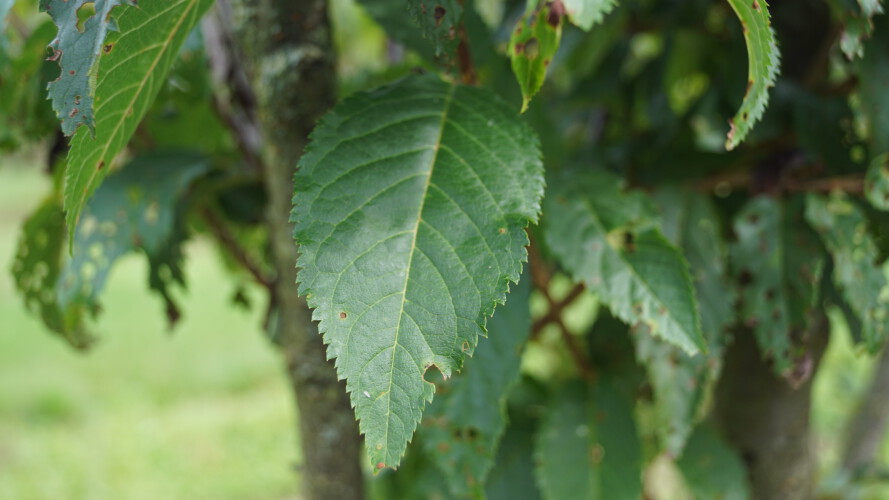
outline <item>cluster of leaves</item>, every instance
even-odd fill
[[[678,468],[689,491],[700,498],[745,498],[748,494],[741,460],[705,421],[731,333],[753,336],[776,373],[797,385],[812,375],[806,340],[813,324],[831,306],[843,312],[862,349],[875,353],[889,337],[889,289],[884,271],[889,200],[889,25],[878,0],[771,8],[764,0],[619,5],[613,0],[499,1],[501,16],[482,18],[471,0],[359,1],[372,17],[431,70],[349,95],[316,126],[297,173],[292,217],[301,254],[299,283],[346,385],[375,470],[401,467],[376,484],[382,498],[474,497],[507,498],[639,498],[645,466],[662,456]],[[41,1],[58,28],[51,57],[62,69],[48,91],[65,133],[73,136],[64,172],[64,222],[55,196],[27,223],[14,271],[23,294],[50,327],[76,342],[83,342],[82,315],[96,308],[96,296],[115,257],[137,246],[158,266],[152,280],[169,300],[165,283],[179,280],[178,245],[189,210],[180,208],[189,186],[218,205],[229,175],[216,156],[232,150],[230,141],[209,141],[202,157],[137,154],[177,140],[159,120],[186,129],[197,112],[211,117],[199,99],[176,99],[165,78],[211,0],[121,2]],[[551,275],[586,289],[572,296],[592,297],[581,327],[569,325]],[[781,31],[782,20],[810,17],[815,41]],[[97,189],[127,146],[138,160]],[[61,251],[67,225],[74,257]],[[96,12],[81,23],[77,14],[88,3]],[[785,76],[779,78],[779,44],[784,48]],[[527,264],[529,242],[538,258]],[[200,68],[185,81],[201,82]],[[532,315],[534,301],[547,304]]]

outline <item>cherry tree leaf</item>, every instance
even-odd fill
[[[300,292],[306,295],[340,377],[344,378],[375,468],[396,467],[433,393],[433,386],[423,376],[434,365],[446,378],[461,367],[464,357],[472,353],[496,304],[504,302],[509,283],[519,280],[528,240],[524,228],[537,218],[544,186],[538,139],[508,106],[486,90],[447,83],[431,75],[410,77],[374,91],[358,93],[337,106],[317,127],[297,173],[293,215],[296,239],[300,245]]]
[[[618,4],[617,0],[562,0],[568,16],[572,23],[584,30],[589,31],[596,24],[601,23],[605,16],[613,10]]]

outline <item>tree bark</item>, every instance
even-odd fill
[[[870,388],[863,396],[861,403],[857,411],[850,421],[847,430],[847,440],[843,458],[843,467],[848,471],[853,474],[873,463],[886,435],[887,423],[889,419],[889,349],[884,349],[875,368]]]
[[[739,451],[747,467],[751,486],[752,498],[759,500],[809,500],[814,496],[815,456],[812,449],[809,420],[811,405],[812,377],[827,346],[829,324],[825,316],[819,314],[804,344],[805,354],[799,365],[805,380],[795,384],[775,374],[772,366],[763,360],[751,330],[739,331],[726,356],[723,375],[717,387],[714,417],[725,436]]]
[[[326,0],[233,0],[231,11],[238,41],[245,56],[242,60],[253,85],[263,139],[262,164],[269,199],[267,217],[272,262],[278,273],[274,293],[277,315],[272,327],[285,357],[298,408],[303,464],[301,468],[304,499],[310,500],[357,500],[363,498],[363,475],[360,465],[361,439],[343,382],[338,381],[333,363],[327,361],[323,344],[306,302],[298,293],[295,264],[298,252],[289,220],[295,168],[318,118],[333,106],[336,93],[336,76]]]

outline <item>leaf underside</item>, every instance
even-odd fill
[[[589,31],[594,25],[602,22],[605,16],[611,12],[617,5],[617,0],[562,0],[568,16],[572,23],[584,30]]]
[[[838,193],[828,198],[811,194],[806,199],[806,219],[818,233],[833,259],[833,281],[862,325],[861,337],[866,348],[872,352],[877,352],[889,337],[889,292],[886,278],[879,259],[877,246],[868,232],[866,216],[846,195]]]
[[[306,295],[340,377],[344,378],[375,468],[396,467],[434,390],[423,374],[433,365],[447,378],[473,350],[496,303],[503,303],[509,284],[519,279],[528,241],[523,228],[536,219],[543,190],[542,166],[537,138],[509,107],[489,92],[476,88],[452,85],[430,76],[411,76],[387,87],[348,98],[320,122],[300,163],[294,200],[295,236],[300,245],[300,292]]]
[[[823,252],[816,236],[804,221],[802,198],[794,197],[787,200],[778,200],[764,195],[749,201],[736,217],[734,227],[737,242],[732,246],[732,271],[740,287],[741,319],[753,330],[762,353],[773,360],[776,372],[783,375],[792,368],[795,355],[792,338],[798,337],[809,328],[809,316],[816,304],[824,262]]]
[[[213,4],[213,0],[173,0],[169,2],[140,2],[138,7],[128,7],[117,14],[117,24],[120,31],[111,34],[102,47],[103,54],[98,69],[95,104],[95,140],[86,128],[79,129],[72,139],[68,158],[64,196],[68,227],[71,237],[86,202],[104,178],[116,157],[129,141],[139,123],[163,85],[168,72],[186,38],[209,7]]]
[[[748,80],[747,89],[740,109],[730,122],[730,129],[726,142],[726,149],[730,151],[739,145],[746,138],[753,126],[763,116],[769,97],[769,88],[774,85],[779,72],[780,54],[770,20],[770,16],[766,0],[727,0],[743,26],[748,55]]]
[[[654,206],[639,192],[623,193],[618,178],[599,169],[576,173],[557,182],[546,200],[545,214],[550,214],[544,225],[545,242],[565,269],[599,296],[616,316],[630,324],[643,325],[656,335],[692,354],[704,348],[705,341],[701,328],[697,303],[687,263],[679,250],[666,240],[656,226],[657,215]]]
[[[103,51],[103,45],[108,33],[117,29],[115,21],[111,14],[113,9],[120,5],[136,5],[134,0],[41,0],[40,7],[50,15],[58,28],[58,34],[49,46],[53,51],[51,59],[59,61],[61,72],[58,79],[49,83],[48,88],[53,107],[61,122],[62,130],[66,136],[74,134],[79,125],[86,125],[90,132],[94,134],[95,120],[93,108],[96,86],[97,63]],[[79,29],[78,13],[81,9],[93,7],[96,13],[82,23],[83,31]]]

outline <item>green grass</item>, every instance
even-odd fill
[[[166,331],[161,301],[147,292],[145,260],[133,255],[116,267],[103,297],[104,311],[96,325],[102,340],[87,354],[76,353],[46,331],[35,318],[27,314],[14,290],[8,271],[22,220],[40,201],[49,184],[38,171],[0,167],[0,459],[0,500],[82,499],[87,500],[176,500],[180,499],[261,500],[292,498],[298,484],[294,469],[297,460],[292,399],[277,354],[261,334],[259,311],[248,313],[229,305],[234,286],[209,245],[198,241],[187,248],[189,290],[181,295],[184,318],[173,333]],[[265,301],[259,294],[253,293],[257,305]]]

